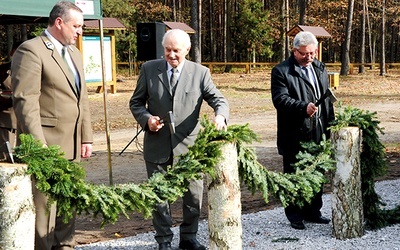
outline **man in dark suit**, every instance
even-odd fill
[[[20,45],[14,55],[12,62],[12,83],[15,113],[17,118],[17,133],[31,134],[46,145],[59,145],[64,153],[65,158],[75,161],[80,161],[81,157],[86,158],[91,156],[93,140],[90,115],[88,95],[85,83],[83,64],[80,52],[74,45],[79,36],[82,35],[83,19],[82,10],[69,1],[57,2],[50,13],[47,29],[39,36]],[[51,204],[50,211],[47,206],[48,198],[33,186],[33,193],[36,210],[36,220],[35,249],[41,250],[52,249],[73,249],[75,244],[74,235],[74,229],[75,217],[66,224],[62,222],[63,216],[56,216],[57,211],[56,204]],[[64,53],[65,60],[61,57]]]
[[[334,118],[333,105],[329,98],[325,99],[319,106],[315,105],[316,101],[326,92],[329,86],[329,81],[325,65],[316,59],[318,51],[318,41],[312,33],[308,32],[299,32],[294,38],[292,55],[286,60],[272,69],[271,80],[271,90],[273,103],[277,111],[277,143],[279,154],[283,155],[283,165],[285,173],[294,173],[295,171],[293,164],[297,162],[296,155],[301,149],[300,142],[313,141],[319,143],[324,133],[329,139],[329,133],[327,129],[330,123]],[[311,203],[301,208],[292,204],[285,208],[285,213],[293,228],[298,229],[305,229],[304,220],[316,223],[322,223],[327,224],[330,220],[322,216],[320,210],[322,206],[322,191],[314,197]]]
[[[226,129],[226,123],[229,118],[229,108],[227,100],[216,87],[212,81],[208,68],[185,59],[191,47],[190,38],[186,32],[178,29],[171,29],[165,34],[162,42],[165,53],[165,59],[152,60],[143,64],[140,73],[136,88],[130,100],[130,108],[135,118],[145,131],[144,142],[144,157],[149,178],[155,172],[164,172],[168,166],[173,164],[173,158],[187,152],[189,146],[193,145],[201,125],[198,120],[202,103],[204,99],[215,111],[215,124],[218,129]],[[206,248],[196,240],[203,190],[203,180],[193,180],[190,184],[189,191],[183,196],[183,221],[180,227],[180,241],[179,248],[184,249],[193,249],[200,250]],[[153,223],[156,230],[155,238],[159,245],[159,249],[171,249],[171,243],[173,236],[171,229],[172,221],[169,204],[160,204],[153,214]],[[171,133],[170,129],[159,121],[170,111],[174,113],[175,133]]]
[[[11,84],[11,59],[9,62],[0,65],[0,83],[1,87],[0,102],[0,151],[7,154],[7,149],[5,145],[6,142],[9,142],[11,147],[15,146],[16,119],[14,111],[12,105],[12,100],[11,95],[12,91]],[[10,52],[10,59],[12,57],[21,42],[14,42]]]

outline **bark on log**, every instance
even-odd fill
[[[337,167],[333,182],[332,211],[333,236],[341,240],[346,239],[360,237],[364,234],[364,227],[363,222],[364,218],[363,213],[363,209],[361,185],[360,158],[362,137],[360,128],[355,127],[347,127],[333,134],[333,138],[337,163]]]
[[[0,163],[0,250],[15,250],[19,249],[24,250],[34,249],[35,219],[35,210],[32,195],[32,186],[30,176],[26,175],[27,165],[16,164]]]
[[[236,145],[229,143],[222,147],[223,160],[216,165],[216,178],[212,180],[208,177],[208,223],[210,248],[211,250],[222,249],[242,249],[242,235],[241,212],[241,201],[240,184],[238,171],[237,154]]]

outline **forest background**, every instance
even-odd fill
[[[396,0],[380,0],[376,1],[358,0],[202,0],[102,0],[103,17],[116,17],[126,26],[126,30],[117,30],[116,38],[117,62],[136,61],[137,50],[136,41],[136,23],[173,21],[186,23],[196,31],[192,36],[191,59],[197,62],[279,62],[285,59],[290,53],[290,38],[285,34],[296,25],[321,26],[331,34],[331,38],[323,40],[322,61],[327,62],[342,62],[341,75],[347,75],[349,68],[349,63],[374,63],[379,62],[381,66],[381,75],[385,74],[385,62],[395,63],[400,61],[399,39],[400,19],[399,11],[400,1]],[[27,39],[37,34],[47,24],[39,25],[24,24],[0,26],[0,35],[4,38],[0,40],[0,61],[6,60],[13,42]],[[364,71],[361,65],[360,72]]]

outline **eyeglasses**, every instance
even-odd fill
[[[316,51],[312,52],[302,52],[298,49],[295,50],[300,54],[300,55],[304,57],[309,56],[314,57],[316,55]]]

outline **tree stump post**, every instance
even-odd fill
[[[0,249],[15,250],[19,249],[24,250],[34,249],[35,221],[35,211],[32,194],[32,183],[29,175],[26,175],[27,165],[16,164],[0,163]]]
[[[237,153],[236,147],[233,143],[228,143],[222,147],[222,155],[223,159],[217,164],[215,172],[217,174],[215,179],[208,178],[208,222],[209,234],[210,250],[225,249],[223,250],[234,249],[242,249],[242,235],[241,212],[241,197],[239,176],[238,172]]]
[[[333,134],[332,138],[334,143],[336,161],[337,167],[333,182],[332,211],[333,236],[341,240],[346,239],[360,237],[364,234],[364,227],[363,222],[364,218],[363,213],[363,208],[361,184],[360,156],[361,152],[362,134],[360,129],[356,127],[347,127]]]

